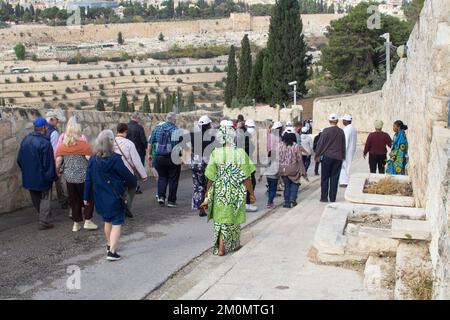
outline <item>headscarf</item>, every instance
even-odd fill
[[[217,140],[220,144],[225,145],[223,144],[228,143],[230,144],[234,147],[235,146],[236,132],[234,128],[229,126],[221,126],[218,130],[217,136]]]

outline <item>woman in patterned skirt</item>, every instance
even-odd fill
[[[255,203],[255,197],[252,185],[251,174],[255,171],[256,167],[251,161],[244,149],[237,148],[235,143],[236,133],[231,121],[222,122],[217,134],[217,140],[221,147],[214,149],[210,156],[209,162],[205,171],[205,174],[208,179],[207,192],[207,196],[201,206],[208,209],[208,221],[213,218],[214,222],[214,254],[222,256],[229,252],[236,250],[240,247],[240,225],[245,222],[246,216],[246,192],[250,192],[250,202]]]
[[[405,131],[409,128],[401,120],[396,120],[393,125],[394,136],[391,150],[387,164],[387,173],[394,175],[406,175],[406,169],[408,149],[408,143]]]

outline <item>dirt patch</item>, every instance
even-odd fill
[[[387,195],[413,196],[413,191],[411,183],[406,183],[397,181],[391,177],[387,177],[375,182],[366,181],[363,191],[365,193]]]

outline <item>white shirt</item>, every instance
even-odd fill
[[[352,123],[348,125],[343,128],[345,136],[346,144],[346,160],[348,160],[348,162],[351,162],[356,151],[357,137],[357,130],[353,127]]]
[[[312,154],[313,152],[313,140],[310,134],[302,134],[300,135],[301,141],[301,146],[306,150],[306,154],[305,152],[302,152],[302,155],[308,156]]]
[[[147,178],[147,174],[145,169],[142,163],[139,155],[133,142],[127,138],[116,136],[114,146],[114,152],[122,156],[123,162],[130,172],[134,174],[134,171],[132,167],[134,167],[139,174],[139,178],[143,179]]]

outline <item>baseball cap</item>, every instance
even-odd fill
[[[33,123],[34,127],[36,128],[40,128],[44,127],[48,125],[47,120],[43,118],[37,118]]]
[[[288,127],[284,130],[283,134],[288,133],[295,133],[294,128],[292,127]]]
[[[255,121],[250,119],[249,119],[245,121],[245,126],[250,127],[256,127]]]
[[[272,129],[278,129],[283,127],[283,124],[281,122],[278,121],[274,122],[274,123],[272,127]]]
[[[345,114],[342,119],[348,121],[352,121],[352,119],[351,115],[347,114]]]
[[[54,118],[58,119],[58,114],[57,116],[56,112],[52,111],[48,111],[46,114],[46,118]]]
[[[208,116],[204,115],[205,116],[201,116],[198,122],[198,124],[202,126],[203,125],[211,123],[212,121]]]
[[[338,120],[338,118],[337,114],[333,113],[331,115],[330,113],[328,120],[330,121],[334,121]]]
[[[301,133],[307,133],[309,131],[309,127],[308,129],[305,125],[305,127],[302,127],[301,131],[303,132]]]

